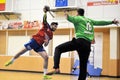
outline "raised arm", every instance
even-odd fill
[[[48,6],[44,6],[43,10],[44,12],[43,20],[43,24],[47,24],[47,12],[50,11],[50,7]]]
[[[81,20],[79,18],[75,16],[71,16],[69,15],[69,11],[64,11],[64,14],[67,20],[73,23],[77,23]]]
[[[47,24],[47,13],[44,13],[43,19],[43,23],[44,25]]]

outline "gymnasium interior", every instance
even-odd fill
[[[49,44],[45,49],[49,56],[48,69],[49,72],[53,67],[54,62],[53,61],[54,51],[56,46],[64,42],[71,40],[75,36],[74,25],[66,20],[65,17],[64,12],[65,10],[69,11],[69,15],[76,16],[76,10],[79,8],[84,8],[85,10],[85,16],[90,18],[94,20],[104,20],[111,21],[115,19],[119,21],[118,25],[113,24],[104,26],[94,26],[95,36],[95,44],[91,44],[91,52],[89,57],[88,70],[89,76],[88,74],[87,80],[120,80],[120,0],[0,0],[0,80],[32,80],[30,79],[37,80],[44,80],[42,79],[43,67],[43,58],[36,53],[35,51],[31,50],[27,52],[23,55],[18,58],[13,64],[7,67],[3,65],[14,56],[24,45],[24,43],[28,42],[31,38],[33,34],[37,33],[42,26],[43,14],[44,16],[43,7],[47,4],[50,8],[50,12],[52,13],[47,13],[47,19],[49,23],[54,22],[58,22],[58,26],[57,30],[53,33],[53,38],[49,43]],[[76,51],[69,51],[71,52],[66,52],[61,55],[60,66],[61,75],[53,75],[51,80],[77,80],[78,74],[79,76],[79,68],[80,70],[78,55]]]

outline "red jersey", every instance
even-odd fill
[[[51,39],[53,38],[53,32],[49,29],[48,25],[49,26],[48,24],[43,24],[43,28],[38,31],[38,33],[32,36],[34,40],[36,40],[37,43],[41,45],[44,43],[45,37],[45,32],[48,36],[50,40]]]

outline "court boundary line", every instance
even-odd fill
[[[33,73],[44,73],[41,71],[31,71],[21,70],[17,70],[5,69],[0,69],[0,71],[7,71],[16,72],[20,72]],[[104,75],[96,76],[90,75],[90,77],[107,77],[116,78],[120,78],[120,76],[116,76]],[[66,75],[79,76],[77,75],[69,74],[65,73],[61,73],[57,75]]]

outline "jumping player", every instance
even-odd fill
[[[65,15],[67,20],[74,24],[75,32],[76,37],[74,38],[70,41],[68,41],[57,46],[56,46],[54,54],[54,67],[53,65],[54,70],[48,73],[47,74],[47,75],[56,74],[60,73],[59,67],[61,54],[64,52],[66,52],[76,50],[78,53],[79,58],[80,62],[79,67],[80,65],[80,73],[78,79],[79,80],[86,80],[87,69],[87,65],[88,59],[91,49],[91,45],[94,41],[94,30],[93,26],[96,25],[96,26],[105,25],[114,24],[118,24],[118,21],[117,20],[109,21],[96,21],[88,18],[84,16],[84,9],[80,8],[78,9],[77,10],[77,16],[70,16],[67,11],[65,11]]]
[[[50,77],[46,75],[48,67],[48,56],[43,46],[43,45],[46,46],[47,46],[49,42],[53,37],[53,32],[57,29],[58,23],[56,22],[52,22],[51,25],[48,24],[47,19],[47,12],[51,9],[47,6],[46,5],[43,9],[44,13],[43,20],[43,25],[42,29],[41,29],[36,33],[38,34],[33,35],[29,42],[25,44],[24,43],[24,48],[17,53],[10,61],[5,64],[5,66],[9,66],[11,64],[19,57],[26,52],[33,49],[33,50],[39,54],[44,60],[44,66],[43,64],[44,71],[43,69],[44,73],[44,78],[48,78]]]

